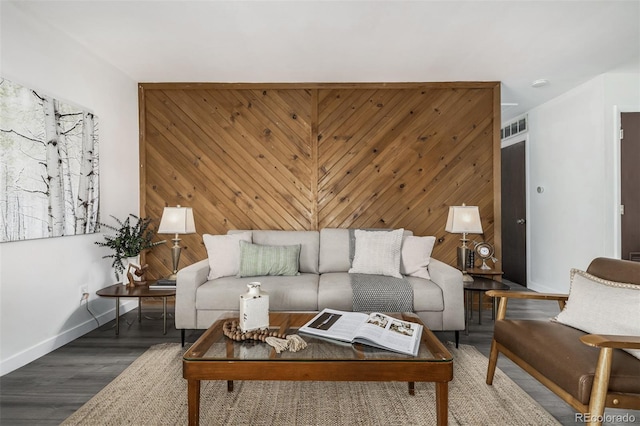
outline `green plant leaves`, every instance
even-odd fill
[[[97,245],[110,248],[113,252],[112,254],[103,256],[103,258],[113,258],[112,268],[114,266],[116,273],[116,279],[119,279],[119,274],[123,273],[125,268],[124,260],[128,258],[137,256],[144,250],[165,243],[165,240],[154,242],[152,240],[156,232],[151,228],[153,220],[149,218],[141,218],[131,213],[124,221],[114,216],[110,216],[116,221],[117,226],[104,223],[99,224],[114,232],[114,235],[104,235],[104,242],[95,242]]]

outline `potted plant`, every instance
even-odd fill
[[[123,221],[114,216],[110,216],[117,222],[117,226],[101,223],[99,224],[115,232],[115,235],[104,235],[105,241],[101,242],[95,242],[95,244],[112,249],[113,253],[108,255],[103,256],[103,258],[113,258],[112,266],[115,270],[116,280],[120,280],[120,274],[123,274],[129,262],[128,258],[134,258],[140,255],[143,250],[165,243],[165,240],[161,241],[151,242],[155,233],[150,227],[153,219],[147,218],[141,218],[135,215],[131,214]]]

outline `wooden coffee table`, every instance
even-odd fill
[[[236,342],[224,336],[222,327],[225,320],[237,317],[238,313],[231,313],[213,324],[183,355],[183,376],[188,382],[188,397],[189,425],[199,425],[200,390],[201,380],[227,380],[227,391],[233,391],[233,380],[345,381],[408,381],[409,394],[414,395],[414,381],[435,382],[436,392],[437,425],[446,425],[448,421],[448,383],[453,377],[453,356],[428,328],[424,328],[417,357],[394,353],[358,344],[346,345],[312,337],[306,334],[300,335],[308,344],[307,348],[298,352],[284,352],[277,354],[273,348],[266,343],[246,342]],[[286,334],[297,334],[297,329],[313,318],[317,313],[279,313],[270,313],[270,328]],[[417,315],[411,313],[389,314],[403,320],[422,323]]]
[[[115,330],[115,334],[119,335],[120,298],[138,298],[138,322],[141,322],[142,315],[141,302],[141,298],[156,297],[163,297],[163,322],[164,328],[163,334],[167,333],[167,297],[176,295],[176,289],[150,289],[148,285],[143,285],[132,287],[121,284],[115,284],[97,291],[96,294],[102,297],[116,298]]]

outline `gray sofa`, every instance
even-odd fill
[[[226,276],[210,280],[208,278],[210,268],[209,259],[202,260],[179,271],[177,277],[175,317],[176,328],[181,329],[184,343],[184,329],[206,329],[224,313],[239,310],[239,296],[247,291],[247,284],[253,281],[261,282],[261,288],[269,294],[270,311],[317,311],[327,308],[348,311],[352,310],[352,290],[348,271],[351,265],[349,229],[326,228],[319,231],[296,231],[252,230],[253,243],[263,245],[282,245],[301,244],[298,276],[274,276],[246,277]],[[462,275],[459,270],[431,257],[428,266],[430,280],[411,276],[406,276],[413,290],[413,310],[430,329],[436,331],[455,331],[457,344],[459,330],[464,329],[464,304]],[[405,230],[405,237],[413,233]],[[243,232],[232,230],[228,234]]]

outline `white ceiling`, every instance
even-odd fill
[[[613,70],[640,71],[640,0],[620,1],[526,1],[522,0],[502,1],[307,1],[108,1],[93,0],[57,1],[14,1],[23,11],[58,28],[138,82],[323,82],[502,81],[502,104],[518,104],[503,108],[503,121],[512,118],[599,74]],[[542,78],[550,80],[548,87],[531,88],[531,81]]]

